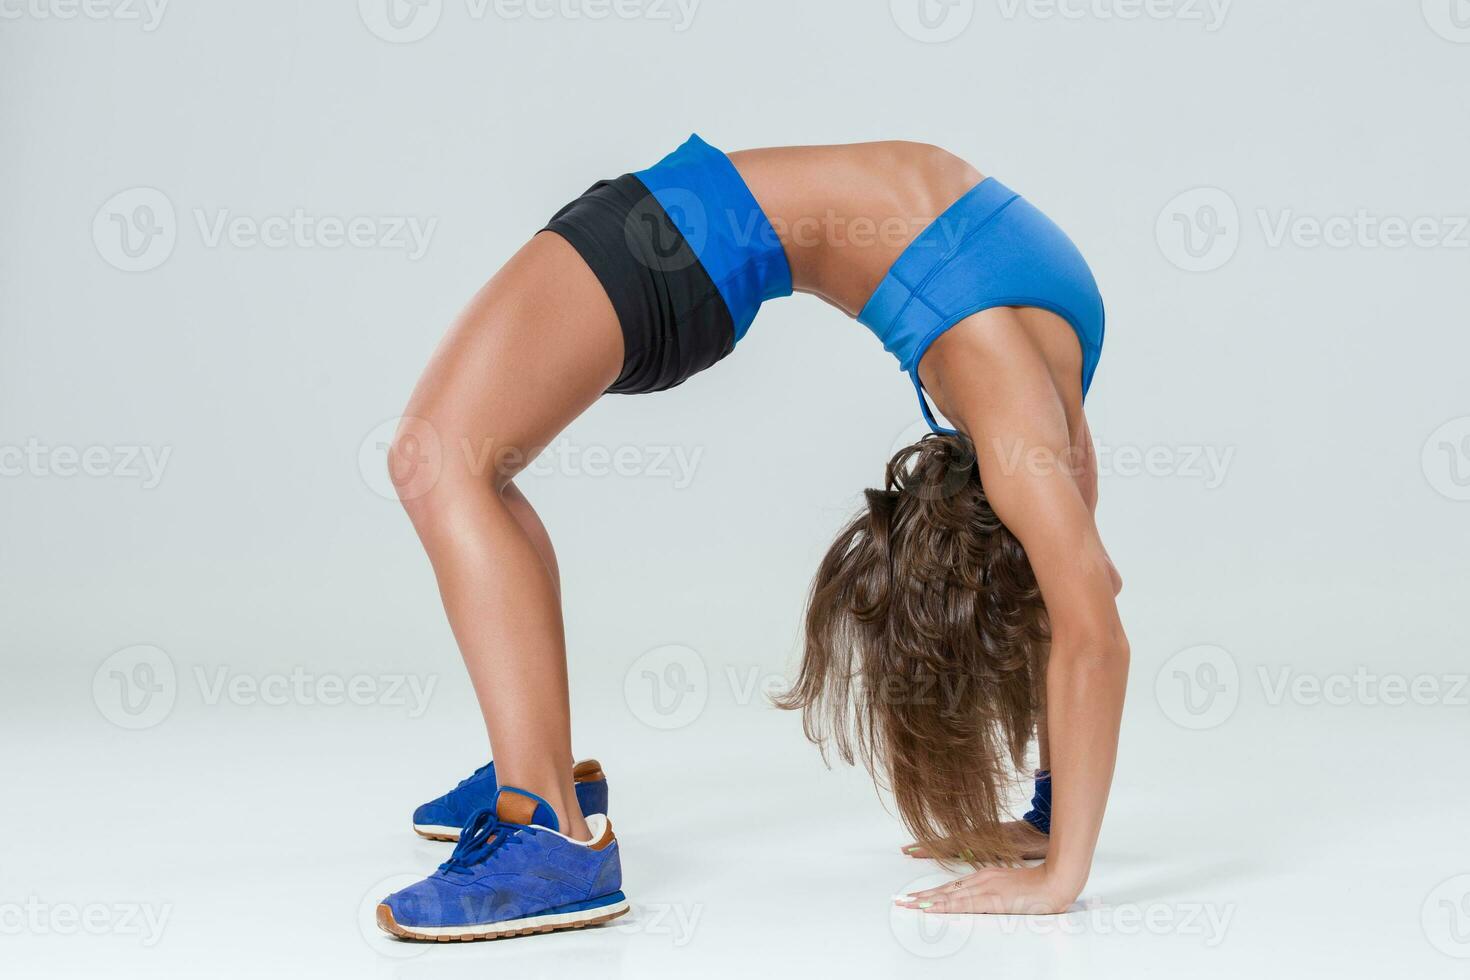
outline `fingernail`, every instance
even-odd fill
[[[933,906],[934,904],[933,902],[926,901],[918,903],[918,909],[927,909]]]

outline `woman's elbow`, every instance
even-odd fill
[[[1054,636],[1049,655],[1050,665],[1056,666],[1061,662],[1077,666],[1127,673],[1131,655],[1130,643],[1120,625],[1108,625],[1072,631],[1064,636]]]

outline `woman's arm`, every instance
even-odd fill
[[[1053,788],[1051,841],[1046,862],[1037,868],[984,870],[915,898],[930,911],[1058,913],[1078,897],[1088,877],[1113,775],[1130,650],[1115,606],[1115,575],[1094,523],[1086,475],[1078,470],[1065,406],[1040,351],[1020,326],[1002,321],[956,334],[935,365],[936,396],[975,443],[983,486],[995,512],[1024,546],[1046,603],[1052,636],[1046,683],[1047,721]]]

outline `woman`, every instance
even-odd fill
[[[884,491],[868,491],[868,510],[843,532],[819,570],[808,615],[806,659],[784,706],[805,709],[808,735],[866,763],[892,790],[917,854],[995,864],[905,903],[928,911],[1057,913],[1076,899],[1087,878],[1114,766],[1129,649],[1113,602],[1120,583],[1095,529],[1096,472],[1082,401],[1100,357],[1104,310],[1090,271],[1065,235],[1020,196],[941,149],[909,142],[778,148],[725,154],[694,137],[654,167],[597,184],[560,212],[477,295],[441,344],[414,393],[390,455],[391,471],[429,558],[484,715],[495,761],[414,814],[419,833],[460,841],[440,871],[379,905],[379,925],[403,938],[472,939],[590,925],[626,912],[604,778],[596,762],[573,763],[557,563],[546,531],[512,477],[603,392],[644,393],[675,386],[732,352],[766,299],[810,292],[871,328],[909,375],[934,434],[894,457]],[[1049,826],[1039,805],[1021,826],[1000,822],[1005,786],[1038,728],[1044,739],[1037,802],[1049,807],[1051,780],[1058,786]],[[446,447],[438,477],[425,484],[415,464],[428,439]],[[924,394],[959,428],[939,428]],[[1041,852],[1044,863],[1018,868],[1014,859]]]

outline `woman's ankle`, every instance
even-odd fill
[[[549,805],[556,815],[559,832],[576,840],[586,840],[590,838],[590,832],[586,824],[569,770],[564,777],[553,780],[529,778],[511,771],[500,770],[501,787],[513,787],[535,795]]]

